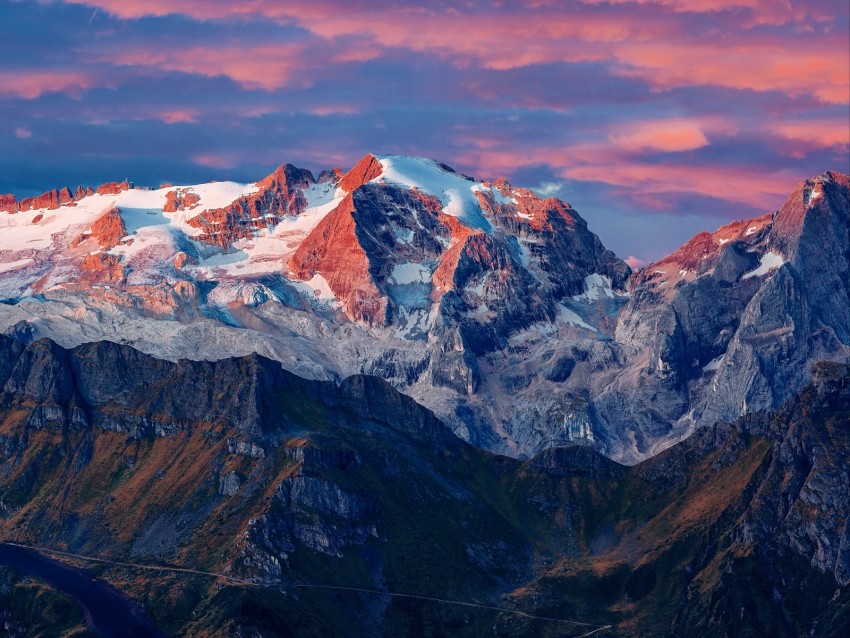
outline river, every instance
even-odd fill
[[[86,624],[90,629],[104,638],[166,638],[147,616],[142,606],[117,589],[98,579],[94,579],[87,571],[51,559],[35,551],[6,543],[0,543],[0,566],[7,567],[21,574],[39,579],[74,599],[81,607]]]

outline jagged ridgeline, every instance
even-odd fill
[[[253,185],[222,182],[147,190],[122,182],[94,189],[60,190],[20,202],[9,195],[0,206],[0,331],[29,341],[48,336],[67,348],[100,339],[129,344],[158,358],[212,360],[258,352],[303,377],[337,382],[356,373],[379,376],[435,412],[458,436],[484,449],[520,458],[563,444],[582,443],[626,464],[649,457],[697,429],[753,411],[776,409],[808,384],[814,361],[843,360],[850,354],[847,176],[831,171],[801,183],[778,212],[698,235],[676,252],[636,273],[602,245],[576,210],[556,198],[543,198],[502,181],[479,182],[427,158],[368,155],[346,174],[336,168],[317,176],[288,164]]]
[[[279,363],[256,355],[214,362],[158,360],[126,346],[101,341],[67,350],[46,339],[27,344],[0,336],[0,533],[4,539],[133,565],[84,563],[143,603],[154,621],[171,635],[432,635],[577,636],[608,625],[597,636],[845,635],[850,627],[850,487],[850,366],[837,364],[815,365],[814,383],[781,409],[709,427],[641,464],[625,468],[585,446],[551,449],[524,461],[487,453],[460,440],[429,411],[376,377],[358,375],[339,383],[303,379],[282,369]],[[7,626],[25,636],[82,626],[80,615],[62,594],[0,570],[0,609]],[[140,569],[140,565],[173,567],[219,575]],[[35,595],[47,605],[44,614],[34,613]]]

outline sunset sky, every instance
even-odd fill
[[[362,2],[358,0],[244,1],[180,0],[0,0],[0,191],[28,197],[54,187],[131,178],[138,186],[229,179],[256,181],[285,161],[317,171],[336,165],[347,169],[367,152],[429,156],[480,179],[499,177],[570,202],[615,253],[645,261],[658,258],[698,231],[778,208],[796,182],[828,169],[850,171],[850,23],[847,0],[613,0],[498,2]]]

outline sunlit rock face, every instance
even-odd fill
[[[19,203],[12,195],[0,198],[0,327],[24,343],[47,335],[67,347],[102,339],[129,344],[158,357],[212,360],[257,352],[306,377],[338,381],[357,372],[379,376],[434,410],[460,437],[494,451],[522,457],[564,443],[585,443],[616,459],[632,462],[656,453],[698,427],[779,405],[809,380],[812,361],[843,358],[848,353],[848,177],[829,172],[801,184],[780,211],[696,236],[673,254],[636,273],[604,246],[569,204],[497,181],[479,182],[429,159],[369,155],[348,172],[332,169],[319,176],[287,164],[253,185],[227,182],[142,189],[124,181],[92,188],[59,189]]]

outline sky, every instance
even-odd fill
[[[252,183],[286,162],[315,171],[336,166],[347,169],[368,152],[432,157],[478,179],[500,178],[571,203],[610,249],[637,265],[662,257],[697,232],[778,209],[798,181],[830,169],[850,173],[850,15],[847,0],[555,0],[439,2],[335,0],[0,0],[0,191],[28,197],[56,187],[129,179],[140,186],[231,179]]]

